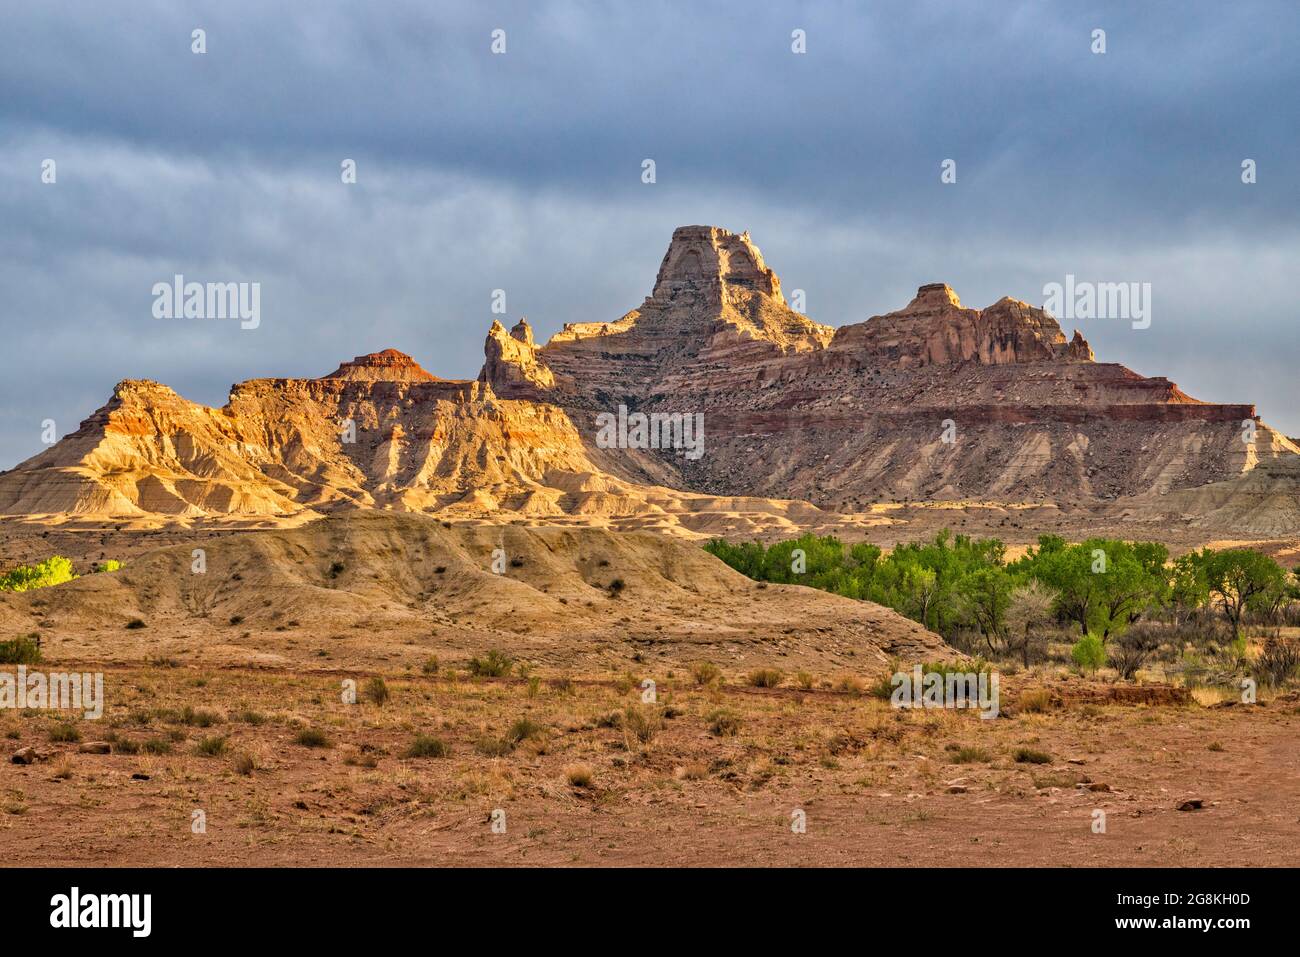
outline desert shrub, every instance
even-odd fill
[[[708,777],[709,771],[709,766],[701,762],[691,762],[675,768],[675,777],[681,780],[702,780]]]
[[[340,561],[333,561],[330,566],[329,571],[329,575],[332,579],[336,578],[344,571],[346,567],[344,563]]]
[[[1071,657],[1077,666],[1083,671],[1094,673],[1104,665],[1106,657],[1105,648],[1100,638],[1093,634],[1089,634],[1080,639],[1071,649]]]
[[[52,726],[49,731],[48,737],[51,742],[62,743],[73,743],[81,741],[81,736],[75,725],[65,722],[61,722]]]
[[[1293,638],[1286,638],[1275,632],[1267,636],[1262,651],[1252,666],[1252,672],[1259,681],[1270,686],[1276,686],[1282,684],[1295,675],[1300,664],[1300,642]]]
[[[1207,610],[1203,610],[1195,614],[1171,623],[1164,636],[1166,641],[1179,650],[1187,645],[1200,649],[1217,649],[1230,645],[1233,640],[1232,628],[1226,620]]]
[[[239,774],[245,776],[251,775],[257,766],[257,762],[253,756],[247,753],[241,753],[234,758],[233,765],[235,771]]]
[[[855,676],[842,676],[836,683],[835,690],[856,694],[865,694],[873,698],[886,701],[891,700],[894,688],[893,678],[892,674],[885,674],[865,685]]]
[[[720,683],[721,675],[720,669],[712,663],[707,661],[702,661],[691,664],[690,669],[691,675],[697,685],[703,686]]]
[[[653,708],[644,708],[633,705],[628,707],[624,713],[623,726],[625,733],[629,734],[642,744],[649,744],[662,726],[660,715]]]
[[[1278,624],[1288,627],[1300,627],[1300,602],[1293,602],[1284,603],[1278,610],[1276,618]]]
[[[137,630],[147,627],[145,622],[141,619],[137,617],[131,619],[126,623],[125,628],[129,630]]]
[[[383,677],[379,676],[373,676],[367,680],[363,690],[363,696],[376,705],[382,707],[391,697],[391,693]]]
[[[323,748],[329,746],[329,741],[326,735],[321,730],[308,728],[300,731],[294,738],[294,743],[304,747],[313,748]]]
[[[507,730],[505,740],[511,744],[517,744],[527,740],[541,737],[545,732],[545,727],[526,717],[522,717],[513,722]]]
[[[622,578],[614,578],[608,586],[608,590],[611,596],[617,597],[624,591],[626,584]]]
[[[800,671],[795,675],[795,680],[799,687],[804,690],[812,690],[814,683],[814,678],[812,674],[806,671]]]
[[[235,715],[236,719],[243,723],[256,726],[264,724],[266,720],[265,716],[261,713],[251,709],[243,709]]]
[[[591,766],[585,763],[568,764],[564,769],[564,775],[567,782],[571,787],[587,789],[593,786],[594,772]]]
[[[1017,706],[1020,711],[1027,713],[1045,713],[1051,708],[1051,694],[1045,689],[1034,689],[1023,692],[1017,699]]]
[[[484,736],[477,739],[474,743],[474,747],[477,752],[485,757],[498,758],[509,754],[513,747],[512,743],[502,738],[495,738],[488,736]]]
[[[959,764],[976,763],[988,763],[991,759],[990,753],[977,747],[969,746],[959,747],[952,752],[950,759],[953,763]]]
[[[114,559],[105,559],[92,565],[92,573],[109,573],[117,571],[122,568],[122,563]]]
[[[564,695],[573,695],[576,691],[576,686],[572,678],[565,676],[550,679],[549,685],[557,694]]]
[[[195,749],[195,753],[201,756],[218,756],[225,753],[227,749],[227,739],[223,736],[202,737],[196,744]]]
[[[423,664],[421,669],[423,674],[431,676],[435,676],[439,673],[440,667],[439,659],[435,656],[430,656]]]
[[[50,558],[32,565],[20,565],[0,576],[0,591],[10,591],[19,592],[61,584],[77,578],[72,569],[72,562],[67,558],[55,555]]]
[[[1108,662],[1115,669],[1123,680],[1133,680],[1137,672],[1158,649],[1161,643],[1159,635],[1153,629],[1133,627],[1112,640],[1108,652]]]
[[[176,720],[180,723],[196,727],[207,728],[220,722],[221,718],[213,712],[193,708],[187,704],[176,716]]]
[[[725,709],[717,709],[705,717],[711,734],[720,737],[737,735],[741,726],[741,718],[735,713]]]
[[[42,658],[39,635],[31,634],[0,642],[0,664],[37,664],[41,662]]]
[[[170,753],[172,748],[171,742],[162,738],[153,738],[145,741],[141,746],[141,750],[147,754],[158,755],[162,755]]]
[[[442,758],[447,756],[449,752],[447,745],[440,739],[430,735],[418,734],[405,752],[406,758]]]
[[[759,688],[774,688],[778,686],[783,678],[783,674],[780,670],[771,668],[753,670],[747,677],[747,681],[751,686]]]
[[[854,754],[861,750],[863,743],[862,739],[856,735],[842,731],[834,733],[826,742],[826,747],[829,754],[836,757],[847,754]]]
[[[493,649],[487,652],[483,658],[475,657],[469,661],[469,670],[471,675],[477,677],[504,677],[509,675],[515,662],[508,656],[499,650]]]
[[[1052,760],[1051,756],[1043,752],[1028,748],[1018,748],[1012,753],[1013,760],[1017,763],[1042,764],[1050,764]]]

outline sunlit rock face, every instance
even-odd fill
[[[1013,298],[970,309],[946,283],[925,283],[906,306],[835,330],[791,309],[778,278],[748,236],[709,225],[675,229],[648,297],[617,320],[572,322],[540,347],[527,321],[491,325],[484,343],[484,365],[476,381],[442,380],[396,349],[356,357],[319,379],[256,379],[233,386],[222,409],[194,404],[159,383],[129,380],[72,435],[0,477],[0,513],[277,516],[365,507],[486,515],[567,516],[690,523],[724,496],[771,516],[771,500],[807,500],[825,508],[852,513],[879,502],[969,500],[1053,503],[1092,509],[1141,496],[1163,496],[1193,521],[1222,516],[1272,529],[1299,523],[1300,449],[1255,419],[1253,405],[1200,403],[1163,377],[1146,377],[1115,363],[1097,362],[1080,331],[1069,339],[1049,312]],[[687,414],[701,423],[702,445],[689,457],[673,447],[609,448],[596,441],[599,417],[622,408],[650,415]],[[1229,508],[1231,483],[1247,477],[1238,497],[1256,503],[1248,516]],[[1242,442],[1243,422],[1251,425],[1253,442]]]

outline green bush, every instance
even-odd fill
[[[95,564],[92,568],[92,573],[105,573],[119,571],[122,567],[122,563],[114,559],[106,559]]]
[[[61,584],[77,578],[72,569],[72,562],[67,558],[57,555],[31,566],[21,565],[0,576],[0,591],[13,591],[18,592]]]
[[[1094,673],[1106,663],[1106,650],[1100,638],[1093,634],[1089,634],[1078,641],[1071,649],[1071,657],[1081,670]]]
[[[1238,635],[1247,612],[1275,620],[1300,599],[1300,583],[1291,580],[1271,557],[1246,549],[1204,550],[1170,561],[1167,547],[1159,543],[1095,538],[1071,544],[1059,536],[1045,535],[1020,560],[1006,562],[1004,544],[996,539],[977,539],[944,530],[927,542],[900,544],[886,557],[877,546],[862,542],[849,547],[833,536],[806,535],[766,546],[758,542],[734,544],[718,538],[707,543],[704,549],[755,581],[806,585],[844,596],[887,606],[951,640],[976,634],[993,653],[1018,651],[1027,664],[1032,646],[1050,624],[1073,622],[1079,635],[1096,634],[1104,645],[1155,612],[1171,612],[1181,620],[1202,608],[1217,611]]]

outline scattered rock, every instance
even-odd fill
[[[111,751],[111,744],[106,741],[94,741],[82,743],[78,748],[79,753],[94,754],[109,754]]]
[[[963,794],[968,793],[969,789],[967,785],[956,784],[948,786],[947,793],[952,794]]]
[[[42,756],[32,747],[26,747],[19,750],[12,755],[11,762],[15,764],[21,764],[26,765],[41,760]]]
[[[1202,809],[1204,805],[1203,799],[1188,799],[1177,806],[1178,811],[1192,811]]]

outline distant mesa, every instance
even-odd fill
[[[379,352],[358,356],[351,361],[342,363],[336,371],[323,378],[334,379],[351,379],[367,381],[440,381],[437,377],[426,371],[410,356],[389,347]]]

